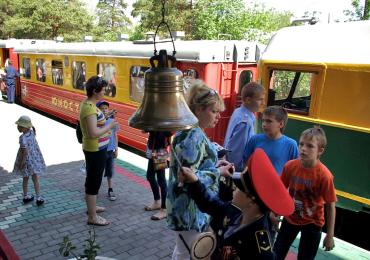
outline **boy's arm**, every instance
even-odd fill
[[[118,140],[117,131],[118,130],[114,131],[115,139],[115,149],[113,153],[114,158],[117,158],[118,156]]]
[[[227,160],[236,164],[237,171],[241,171],[244,165],[243,164],[243,155],[245,148],[246,145],[250,137],[246,132],[250,132],[249,129],[250,128],[247,122],[241,122],[235,126],[230,137],[229,141],[225,148],[226,148],[231,151],[227,154]]]
[[[325,251],[329,251],[333,249],[335,245],[334,242],[334,235],[335,217],[336,215],[335,202],[329,202],[331,203],[326,203],[325,205],[327,216],[327,233],[325,238],[323,242],[323,248],[325,248]]]
[[[243,153],[243,158],[242,156],[244,167],[246,167],[248,162],[249,158],[254,151],[255,149],[255,140],[253,136],[248,140],[248,141],[245,146]]]

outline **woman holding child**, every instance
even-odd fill
[[[184,243],[190,245],[200,232],[207,231],[210,217],[206,214],[200,211],[196,204],[190,197],[188,190],[188,185],[180,183],[177,175],[182,165],[193,170],[201,183],[205,186],[210,193],[217,194],[220,175],[227,175],[229,170],[233,167],[231,164],[226,163],[222,166],[217,168],[217,152],[215,147],[205,134],[204,129],[215,127],[220,117],[220,112],[224,110],[224,104],[222,99],[216,91],[208,87],[201,80],[194,81],[188,93],[188,103],[189,107],[199,121],[199,125],[191,129],[178,132],[174,137],[171,148],[171,163],[166,205],[167,205],[167,220],[169,228],[176,232],[176,243],[172,259],[190,259],[189,252]]]

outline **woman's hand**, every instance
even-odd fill
[[[217,168],[223,166],[225,166],[231,163],[227,162],[229,161],[224,160],[220,159],[222,160],[218,160],[216,164],[216,166]]]
[[[178,179],[179,183],[193,183],[199,180],[198,179],[198,178],[194,172],[194,171],[187,167],[181,167],[178,173]]]
[[[219,160],[217,163],[219,171],[220,171],[220,175],[226,177],[232,177],[232,175],[235,170],[234,166],[233,164],[228,162],[224,160]]]

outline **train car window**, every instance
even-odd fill
[[[130,70],[130,99],[132,100],[140,103],[142,101],[144,94],[145,85],[144,84],[144,75],[145,71],[149,69],[149,67],[137,66],[132,66]]]
[[[311,94],[312,87],[314,83],[317,73],[313,72],[293,71],[281,70],[273,70],[271,72],[269,89],[268,98],[268,105],[280,105],[284,107],[289,110],[289,112],[300,114],[308,114],[310,106]]]
[[[54,85],[63,85],[63,62],[61,61],[56,60],[52,60],[52,81]]]
[[[74,61],[72,63],[72,84],[73,88],[77,89],[84,90],[84,84],[86,80],[86,62]]]
[[[192,80],[197,79],[199,78],[199,74],[197,70],[193,69],[188,69],[183,72],[184,90],[185,94],[189,88],[191,84]]]
[[[243,87],[244,86],[248,83],[252,81],[253,77],[253,75],[252,71],[246,70],[245,70],[240,73],[239,82],[239,90],[238,94],[240,94]]]
[[[31,73],[30,58],[24,58],[22,59],[22,63],[21,74],[22,74],[24,78],[29,79],[31,78]]]
[[[116,68],[114,64],[106,63],[98,63],[97,66],[97,74],[102,76],[108,82],[108,86],[107,86],[105,91],[105,95],[111,97],[115,97],[116,95]]]
[[[36,78],[38,81],[45,82],[46,76],[46,72],[45,63],[44,59],[36,59]]]

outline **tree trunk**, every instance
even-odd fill
[[[365,0],[364,7],[363,15],[361,19],[362,20],[369,20],[370,16],[370,0]]]

